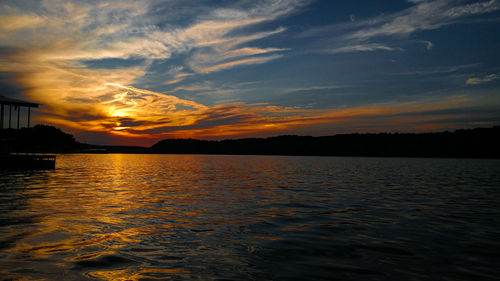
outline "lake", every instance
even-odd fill
[[[195,155],[136,155],[114,154],[99,155],[69,154],[58,156],[55,170],[39,171],[0,171],[0,280],[472,280],[493,280],[499,277],[500,253],[500,160],[460,159],[373,158]]]

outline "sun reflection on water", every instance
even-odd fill
[[[217,228],[242,225],[257,221],[261,217],[251,210],[238,209],[249,202],[247,197],[253,194],[259,199],[254,206],[275,204],[278,199],[270,199],[273,190],[253,190],[253,185],[230,186],[238,168],[231,165],[224,167],[214,165],[209,158],[201,159],[190,156],[174,156],[182,160],[183,166],[178,165],[179,159],[174,163],[152,156],[114,155],[89,155],[77,162],[71,161],[72,156],[61,156],[56,171],[43,180],[32,182],[27,188],[44,192],[30,198],[25,209],[30,211],[41,210],[43,214],[36,224],[36,230],[26,235],[13,247],[7,250],[13,255],[24,254],[35,260],[50,260],[62,258],[65,262],[63,266],[70,270],[84,271],[89,276],[104,280],[136,280],[147,277],[151,279],[172,274],[188,274],[187,269],[169,268],[171,260],[166,264],[158,261],[157,256],[163,256],[165,250],[170,249],[184,255],[193,255],[196,249],[203,251],[205,246],[220,248],[229,240],[220,237],[214,238]],[[120,257],[130,255],[151,261],[159,267],[129,269],[128,259],[114,261],[114,257]],[[278,214],[279,210],[268,206],[266,216],[287,215],[292,213]],[[147,168],[135,166],[137,162],[149,158]],[[222,173],[227,174],[228,182],[221,181],[214,175]],[[226,249],[219,253],[223,256],[238,255]],[[254,240],[268,239],[273,240],[278,238],[255,235]],[[206,166],[218,169],[218,171],[205,170]],[[183,257],[176,257],[172,261],[184,261]]]
[[[345,277],[380,277],[380,267],[387,272],[394,266],[381,264],[388,256],[402,269],[405,264],[416,263],[421,269],[426,266],[419,247],[421,239],[442,236],[448,238],[433,247],[453,247],[471,241],[490,243],[483,237],[466,231],[447,233],[450,229],[484,228],[481,233],[489,233],[487,227],[477,225],[477,217],[469,225],[464,219],[454,223],[455,217],[439,218],[435,211],[453,204],[443,205],[457,186],[470,191],[461,195],[462,213],[490,210],[499,202],[481,200],[479,205],[471,201],[477,195],[479,184],[500,182],[500,165],[485,164],[476,172],[464,171],[466,164],[449,160],[433,160],[429,163],[407,163],[402,159],[384,162],[379,159],[350,159],[243,156],[161,155],[109,155],[58,155],[57,170],[6,174],[0,184],[1,213],[0,238],[0,276],[5,279],[34,280],[113,280],[216,279],[251,280],[289,279],[315,272],[323,279],[335,273]],[[475,175],[448,186],[444,184],[453,170],[462,175]],[[425,182],[424,176],[433,172],[433,182]],[[428,221],[433,215],[439,221]],[[415,232],[426,237],[415,237]],[[422,224],[429,226],[422,231]]]

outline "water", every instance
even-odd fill
[[[371,158],[169,155],[58,155],[56,171],[0,172],[0,280],[472,280],[498,280],[500,259],[500,160]]]

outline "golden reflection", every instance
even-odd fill
[[[281,240],[280,236],[269,233],[252,233],[244,226],[270,219],[295,215],[295,208],[280,208],[283,198],[277,194],[282,190],[264,184],[261,189],[250,182],[228,186],[214,186],[214,171],[206,167],[215,168],[217,174],[231,178],[248,176],[240,174],[245,161],[196,156],[132,155],[112,154],[108,155],[64,155],[60,157],[58,169],[44,180],[27,188],[27,192],[41,192],[39,196],[29,196],[26,202],[27,209],[43,215],[36,224],[37,230],[29,233],[5,251],[12,255],[20,255],[36,260],[56,259],[64,267],[85,271],[89,276],[103,280],[132,280],[161,278],[165,279],[174,274],[185,274],[189,270],[178,268],[186,255],[198,255],[197,250],[203,249],[215,255],[230,256],[235,249],[222,246],[246,243],[256,244]],[[274,163],[271,157],[257,162],[263,177],[272,182],[283,181],[282,176],[273,172]],[[143,264],[139,265],[127,263],[128,257],[135,262],[154,260],[160,264],[156,267]],[[222,228],[222,233],[235,231],[239,235],[227,237],[220,236]],[[114,257],[126,259],[123,263],[113,261]],[[249,198],[260,198],[254,202],[249,202]],[[161,260],[166,255],[174,258]],[[126,270],[122,266],[130,266]]]
[[[82,178],[81,186],[73,186],[69,188],[47,188],[44,197],[32,197],[27,203],[34,209],[50,210],[40,222],[38,230],[27,236],[8,251],[15,253],[25,253],[37,258],[43,258],[56,253],[80,251],[85,248],[90,248],[107,244],[110,249],[119,249],[131,244],[141,242],[140,235],[154,235],[158,233],[158,229],[150,229],[142,227],[132,227],[128,223],[131,216],[126,214],[135,209],[140,209],[150,201],[136,200],[144,196],[144,191],[139,189],[123,188],[122,183],[128,180],[127,175],[122,173],[127,161],[123,159],[123,155],[113,155],[110,162],[105,163],[106,177],[86,177]],[[61,180],[56,180],[53,184],[50,179],[43,186],[57,184]],[[105,159],[94,159],[99,162]],[[76,180],[80,177],[73,175]]]
[[[67,238],[52,242],[40,242],[40,234],[38,234],[24,242],[19,243],[14,247],[8,250],[12,252],[23,253],[29,254],[36,258],[45,258],[53,254],[61,252],[72,252],[84,248],[88,248],[105,244],[110,244],[110,249],[119,249],[129,244],[142,242],[141,240],[132,238],[144,234],[155,234],[158,232],[139,229],[128,229],[119,232],[102,234],[94,234],[91,239],[82,239],[86,232],[90,232],[91,229],[84,227],[79,227],[80,231],[70,234],[76,237],[74,238]],[[57,225],[57,228],[63,228],[65,225]],[[31,244],[36,242],[36,246]]]
[[[132,281],[139,280],[142,276],[136,272],[130,269],[121,269],[123,270],[101,271],[96,271],[88,273],[90,276],[96,278],[100,280],[119,281]]]

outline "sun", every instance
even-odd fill
[[[125,114],[122,110],[116,110],[112,109],[110,113],[111,116],[114,117],[126,117],[129,115]]]

